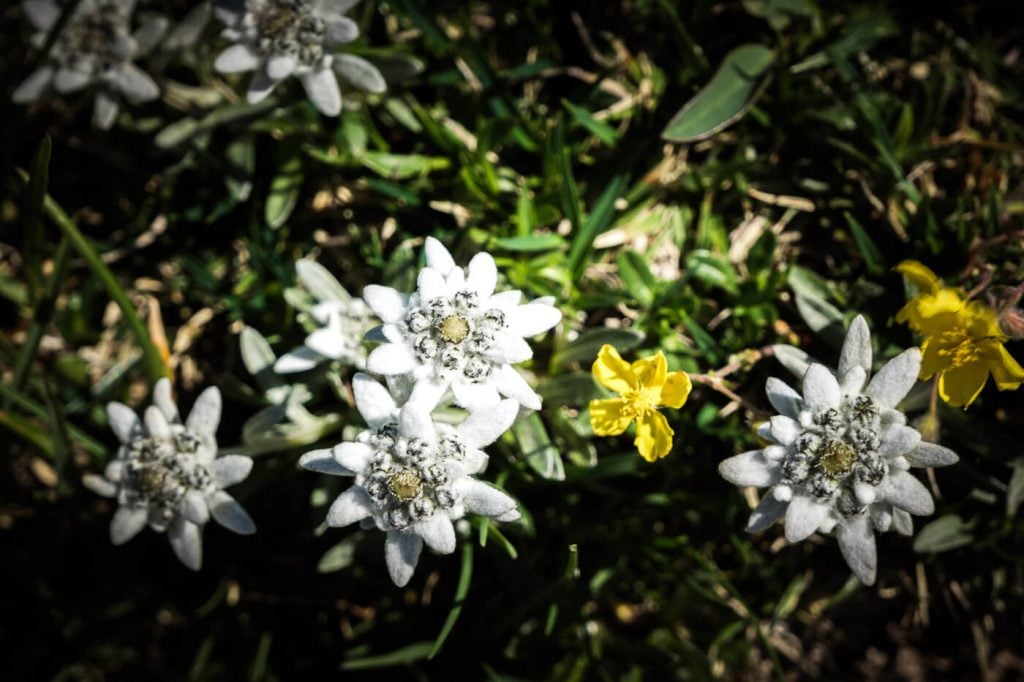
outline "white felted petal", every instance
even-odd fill
[[[95,493],[104,497],[114,497],[117,493],[117,485],[106,478],[93,474],[86,474],[82,480],[83,486]]]
[[[215,486],[219,488],[225,488],[236,484],[247,478],[253,467],[253,458],[241,455],[225,455],[214,460],[208,467]]]
[[[452,521],[446,516],[442,514],[436,514],[428,519],[417,523],[413,528],[414,532],[421,537],[426,545],[436,552],[443,554],[449,554],[454,551],[456,544],[456,538]]]
[[[893,515],[891,512],[892,507],[882,508],[876,506],[870,510],[870,517],[872,525],[877,532],[882,533],[887,532],[892,525],[893,519]]]
[[[421,302],[427,303],[438,298],[446,297],[448,292],[447,284],[444,276],[438,271],[431,268],[425,268],[419,272],[417,279],[417,290],[420,296]]]
[[[800,349],[793,346],[781,344],[772,345],[773,354],[785,368],[791,372],[797,379],[802,379],[808,368],[813,361],[807,353]]]
[[[462,461],[463,466],[468,475],[474,475],[483,471],[486,467],[489,460],[488,456],[483,450],[471,448],[467,448],[467,451]]]
[[[325,358],[314,350],[305,346],[302,346],[285,354],[278,358],[274,364],[274,372],[281,374],[287,374],[308,371],[314,368]]]
[[[498,333],[495,338],[493,346],[486,352],[486,356],[498,364],[518,364],[532,358],[532,349],[525,339],[510,333]]]
[[[408,297],[392,288],[378,285],[367,285],[363,291],[363,298],[365,302],[376,316],[386,323],[393,323],[401,321],[405,314],[408,304]]]
[[[746,530],[752,533],[761,532],[769,527],[785,515],[789,502],[780,500],[775,496],[773,491],[768,491],[761,500],[750,516]]]
[[[468,276],[466,282],[470,290],[477,292],[481,299],[489,298],[493,294],[497,284],[497,270],[495,262],[492,256],[484,251],[475,255],[470,261],[467,267]]]
[[[141,19],[139,28],[132,34],[132,38],[135,40],[136,46],[134,54],[136,58],[149,52],[155,47],[166,32],[170,22],[166,17],[155,15],[148,15]]]
[[[214,438],[218,427],[221,415],[221,395],[219,389],[214,386],[204,390],[196,400],[185,423],[187,430],[205,437]]]
[[[200,529],[197,525],[181,517],[176,517],[168,529],[168,536],[172,549],[181,562],[187,567],[195,571],[200,570],[202,562],[202,551]]]
[[[903,352],[885,364],[872,379],[865,391],[865,395],[869,396],[883,407],[895,407],[906,395],[917,381],[921,363],[921,353],[919,349],[914,348]]]
[[[237,74],[247,71],[254,71],[260,66],[260,56],[251,46],[240,43],[236,45],[232,45],[216,56],[217,60],[213,62],[213,68],[222,74]]]
[[[913,519],[909,512],[895,507],[892,509],[893,519],[893,528],[900,534],[910,538],[913,534]]]
[[[280,81],[272,79],[262,70],[257,70],[250,82],[246,95],[247,101],[251,104],[259,103],[268,97]]]
[[[417,564],[424,542],[417,534],[399,531],[388,531],[385,543],[385,558],[390,577],[396,586],[403,587],[410,581]]]
[[[456,404],[466,409],[490,409],[500,403],[499,387],[491,382],[476,383],[459,381],[451,383],[451,387]],[[514,398],[516,396],[508,396]]]
[[[828,368],[823,365],[812,363],[808,368],[804,376],[802,390],[804,399],[807,406],[813,409],[837,408],[840,404],[841,396],[840,388],[836,378]]]
[[[498,293],[492,296],[488,301],[485,308],[498,308],[508,315],[512,315],[515,309],[520,303],[522,299],[522,292],[518,290],[506,290]]]
[[[16,104],[25,104],[37,100],[42,97],[53,81],[54,73],[53,69],[47,65],[38,69],[28,76],[15,90],[12,94],[12,101]]]
[[[127,443],[133,438],[141,434],[142,425],[136,413],[127,406],[118,402],[112,402],[107,404],[106,408],[109,426],[121,443]]]
[[[959,461],[958,455],[950,449],[944,447],[933,443],[921,442],[912,450],[904,455],[912,467],[939,467],[952,465]]]
[[[93,113],[93,124],[98,128],[102,130],[108,130],[113,126],[120,109],[118,102],[104,92],[98,92],[94,100]]]
[[[203,494],[195,490],[189,490],[182,501],[181,512],[185,518],[193,523],[200,525],[204,524],[209,520],[210,512]]]
[[[843,557],[850,568],[862,583],[866,585],[873,585],[876,579],[877,553],[875,536],[867,514],[861,514],[854,517],[845,519],[836,527],[835,532]]]
[[[173,423],[179,421],[179,413],[172,394],[172,385],[169,378],[165,377],[157,381],[153,390],[153,404],[157,406],[164,415],[169,423]]]
[[[272,79],[278,80],[282,80],[292,75],[298,66],[298,60],[293,56],[285,54],[286,55],[275,55],[270,57],[267,61],[266,67],[267,73]]]
[[[789,445],[794,442],[801,433],[801,429],[799,423],[792,418],[782,415],[778,415],[770,418],[770,424],[771,434],[774,440],[783,445]]]
[[[442,378],[427,377],[416,381],[408,398],[407,403],[415,403],[425,410],[432,411],[439,403],[450,385],[448,381]]]
[[[308,97],[317,109],[326,116],[338,116],[342,108],[342,95],[334,72],[327,64],[321,64],[311,71],[302,75],[301,80]]]
[[[118,458],[109,462],[104,472],[104,476],[109,480],[116,483],[122,480],[124,469],[124,462]]]
[[[134,537],[146,526],[148,519],[148,512],[146,507],[134,507],[120,506],[114,514],[109,529],[111,542],[115,545],[123,544]]]
[[[401,410],[399,416],[399,434],[405,438],[417,438],[433,444],[436,440],[436,435],[433,422],[430,413],[417,404],[408,402]]]
[[[424,246],[426,266],[436,270],[444,277],[456,267],[456,263],[448,250],[440,241],[433,237],[428,236],[425,240]]]
[[[364,489],[357,486],[353,486],[338,496],[329,509],[326,520],[328,525],[336,527],[343,527],[359,521],[373,515],[373,502]]]
[[[508,365],[504,365],[499,369],[495,385],[499,393],[504,396],[518,401],[523,407],[533,410],[540,410],[542,405],[541,398],[530,386],[522,375],[514,368]]]
[[[386,80],[378,68],[370,62],[358,56],[346,54],[335,54],[332,66],[337,74],[356,87],[371,93],[380,94],[386,92],[387,88]]]
[[[771,425],[770,421],[765,421],[757,425],[755,432],[759,438],[770,441],[772,440],[771,429]]]
[[[21,5],[26,17],[35,28],[40,31],[47,31],[52,28],[59,18],[61,13],[61,8],[57,3],[52,0],[28,0]]]
[[[221,491],[217,491],[210,496],[208,502],[211,515],[220,525],[235,533],[243,535],[249,535],[256,532],[256,526],[252,519],[240,504],[228,493]]]
[[[406,374],[416,368],[418,363],[412,353],[404,344],[394,343],[387,343],[373,350],[367,358],[367,369],[372,372],[388,376]]]
[[[915,429],[901,425],[893,425],[883,432],[879,449],[879,454],[884,457],[894,457],[905,454],[917,447],[921,440],[921,434]]]
[[[721,462],[718,468],[720,475],[728,481],[738,486],[747,486],[766,487],[778,482],[780,476],[777,465],[766,458],[762,450],[753,450],[736,455]]]
[[[878,491],[880,499],[888,502],[915,515],[929,515],[934,513],[934,501],[929,491],[918,479],[908,472],[901,471],[890,474],[887,480],[883,482]]]
[[[532,337],[547,331],[556,326],[562,318],[561,310],[553,306],[535,303],[529,303],[514,307],[508,312],[507,322],[509,326],[509,333],[523,337]]]
[[[334,456],[334,448],[328,449],[320,449],[305,453],[299,460],[299,465],[307,470],[331,475],[348,476],[352,476],[356,473],[344,467],[337,462]]]
[[[781,380],[773,377],[767,380],[766,385],[766,392],[769,402],[778,413],[787,417],[796,418],[803,406],[803,400],[797,391]]]
[[[867,375],[861,366],[854,366],[845,373],[839,375],[841,391],[843,395],[848,396],[859,395],[862,391],[867,381]]]
[[[144,416],[145,426],[149,436],[159,440],[168,440],[171,436],[171,431],[167,419],[157,406],[151,405],[145,411]]]
[[[325,46],[330,47],[334,47],[351,42],[359,37],[359,29],[357,24],[347,17],[341,16],[332,16],[326,22]]]
[[[455,268],[445,276],[445,297],[453,297],[458,293],[466,289],[466,277],[463,268]]]
[[[373,452],[372,448],[363,443],[353,442],[343,442],[331,449],[332,456],[338,465],[346,470],[357,473],[363,473],[366,469]]]
[[[456,488],[462,498],[463,504],[468,512],[492,518],[501,517],[518,508],[515,500],[505,492],[489,484],[470,478],[464,478],[456,483]]]
[[[829,513],[829,506],[820,503],[805,495],[797,494],[790,500],[785,517],[785,537],[788,542],[795,543],[803,540],[813,534],[826,519]]]
[[[367,374],[357,373],[353,379],[352,386],[357,408],[364,420],[370,428],[375,430],[390,422],[396,421],[397,413],[397,406],[388,389]]]
[[[504,399],[492,409],[476,410],[470,405],[470,413],[466,419],[456,427],[456,431],[468,448],[475,449],[482,448],[492,443],[501,435],[511,427],[518,413],[519,405],[514,399]]]
[[[60,93],[65,94],[77,91],[82,89],[89,85],[92,80],[92,74],[87,72],[65,67],[57,69],[53,82],[54,89]]]
[[[341,320],[335,317],[336,322],[333,322],[331,326],[316,330],[309,334],[305,341],[305,346],[324,357],[336,360],[341,358],[346,352],[346,337],[342,334],[340,326]]]
[[[127,63],[117,70],[114,75],[114,84],[119,92],[130,102],[138,104],[151,101],[159,97],[159,85],[145,72],[133,64]]]
[[[838,374],[842,377],[854,367],[862,368],[866,376],[870,375],[872,364],[871,333],[863,316],[858,315],[851,324],[847,332],[841,352],[838,367]]]

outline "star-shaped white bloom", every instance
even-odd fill
[[[111,541],[116,545],[124,544],[147,526],[158,532],[167,531],[174,553],[190,569],[199,570],[202,561],[201,528],[211,517],[226,528],[240,534],[255,533],[255,525],[243,508],[223,489],[245,480],[252,468],[252,459],[241,455],[217,456],[216,432],[221,412],[221,395],[216,387],[207,388],[197,399],[184,424],[172,399],[170,381],[164,378],[154,386],[154,404],[147,408],[142,420],[126,405],[116,402],[108,403],[107,410],[110,426],[122,444],[115,459],[107,466],[104,476],[86,475],[83,483],[97,494],[118,499],[119,506],[110,525]]]
[[[365,368],[366,356],[363,344],[365,334],[373,326],[371,312],[363,301],[352,297],[325,268],[311,260],[299,260],[296,264],[297,278],[317,301],[309,311],[309,317],[320,327],[307,336],[304,345],[285,354],[275,362],[274,371],[283,374],[307,371],[326,361],[335,361],[361,369]]]
[[[165,18],[148,16],[134,33],[130,29],[135,0],[81,0],[56,39],[42,65],[15,89],[11,100],[20,104],[38,100],[50,91],[66,94],[90,88],[95,90],[93,118],[95,126],[104,129],[111,128],[123,101],[138,104],[157,99],[160,89],[150,76],[131,61],[154,48],[169,24]],[[27,0],[21,4],[28,19],[37,30],[31,41],[41,48],[67,6],[55,0]]]
[[[529,360],[533,352],[526,339],[551,329],[561,320],[561,313],[549,297],[522,304],[522,292],[513,289],[496,293],[497,271],[494,260],[487,252],[475,255],[465,270],[456,265],[451,255],[439,241],[429,236],[426,240],[426,267],[419,273],[416,292],[408,296],[388,287],[369,284],[364,290],[364,300],[384,324],[379,331],[386,342],[371,352],[367,361],[368,370],[389,377],[409,375],[416,381],[411,401],[421,401],[433,408],[447,388],[451,388],[456,402],[463,407],[474,408],[497,404],[502,396],[513,399],[529,409],[540,409],[541,399],[511,365]]]
[[[403,587],[412,576],[424,543],[439,554],[453,553],[456,543],[453,522],[471,512],[499,521],[514,521],[520,517],[516,502],[504,492],[472,477],[486,467],[487,455],[481,450],[508,429],[517,416],[518,406],[514,400],[505,400],[485,411],[472,412],[458,427],[435,423],[423,405],[410,402],[399,408],[386,388],[365,374],[356,374],[352,385],[357,407],[369,427],[352,442],[344,442],[333,448],[306,453],[299,462],[307,469],[323,473],[355,477],[355,484],[337,498],[328,512],[327,524],[339,527],[359,522],[386,532],[385,557],[390,576],[395,584]]]
[[[770,378],[767,383],[768,402],[780,413],[762,426],[758,434],[774,444],[725,459],[718,468],[722,476],[738,486],[770,487],[749,519],[748,531],[759,532],[784,517],[786,540],[794,544],[816,532],[834,532],[846,562],[864,584],[873,584],[876,577],[877,553],[874,533],[894,529],[908,537],[913,531],[911,515],[931,515],[935,506],[929,490],[907,470],[912,467],[939,467],[958,462],[958,456],[947,448],[922,441],[920,432],[906,425],[906,417],[896,407],[915,384],[922,357],[918,349],[907,350],[886,363],[869,382],[872,360],[870,332],[864,319],[858,315],[847,332],[837,372],[812,361],[802,378],[802,395],[779,379]]]
[[[386,85],[380,72],[367,60],[351,55],[335,53],[337,49],[359,37],[358,25],[344,15],[359,0],[222,0],[217,7],[217,14],[227,27],[221,35],[235,43],[219,54],[214,67],[222,73],[257,71],[250,84],[247,96],[248,102],[259,102],[268,96],[279,82],[293,75],[300,79],[311,102],[325,115],[337,117],[342,107],[342,98],[336,74],[372,92],[384,92]]]

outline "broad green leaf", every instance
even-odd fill
[[[824,281],[813,272],[800,266],[792,266],[788,274],[787,282],[794,292],[796,305],[799,313],[811,330],[837,345],[841,342],[844,332],[843,316],[841,311],[828,300],[830,292]]]
[[[305,258],[297,261],[295,266],[298,279],[306,290],[318,301],[342,301],[346,302],[351,300],[351,296],[330,272],[318,262]]]
[[[635,298],[637,302],[646,307],[650,306],[656,295],[657,281],[651,272],[644,257],[632,250],[622,250],[617,257],[617,266],[618,272],[625,285],[626,290]]]
[[[971,533],[972,525],[964,522],[958,515],[950,514],[935,520],[923,527],[918,533],[913,543],[914,550],[919,553],[940,553],[968,545],[974,540]]]
[[[417,154],[401,155],[377,151],[368,151],[358,156],[358,161],[371,170],[388,179],[407,179],[412,177],[426,175],[433,171],[447,169],[450,165],[450,159],[443,157],[431,157]]]
[[[539,414],[534,412],[527,417],[519,419],[512,427],[512,431],[519,446],[520,451],[534,470],[544,478],[550,480],[564,480],[565,476],[564,466],[558,449],[554,445]]]
[[[734,49],[728,54],[709,84],[687,103],[671,120],[662,135],[664,139],[675,142],[693,142],[708,138],[740,119],[755,102],[766,81],[766,73],[775,61],[775,52],[769,48],[758,44],[745,44]]]
[[[509,237],[496,240],[496,245],[502,249],[515,252],[536,252],[556,250],[562,249],[566,244],[565,239],[555,233]]]
[[[596,357],[601,346],[607,343],[615,347],[620,353],[624,353],[638,346],[643,341],[644,336],[641,332],[629,329],[596,328],[585,331],[575,340],[556,353],[553,358],[553,364],[559,370],[574,362],[580,362],[589,367]]]
[[[345,569],[353,563],[355,552],[356,541],[354,537],[350,537],[340,542],[329,549],[322,555],[317,565],[317,572],[322,574],[334,572]]]
[[[304,178],[302,170],[301,160],[297,155],[287,159],[282,165],[280,172],[272,179],[269,194],[266,201],[264,214],[267,225],[273,229],[278,229],[288,221],[297,203]]]

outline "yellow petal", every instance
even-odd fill
[[[897,265],[895,269],[899,272],[921,292],[930,293],[935,293],[943,284],[936,275],[926,265],[914,260],[906,260]]]
[[[965,408],[973,402],[981,391],[988,376],[988,371],[982,362],[974,362],[945,370],[939,377],[939,393],[943,400],[953,406],[961,406]]]
[[[686,373],[681,371],[669,373],[661,390],[660,400],[659,404],[677,409],[683,406],[687,399],[692,387],[691,381]]]
[[[942,351],[946,350],[940,340],[934,337],[927,337],[921,346],[922,354],[922,361],[919,376],[920,380],[927,380],[936,374],[945,371],[951,364],[951,355]]]
[[[999,325],[997,312],[981,301],[971,301],[964,308],[961,314],[965,326],[969,334],[973,337],[979,339],[994,338],[1001,341],[1006,338]]]
[[[629,364],[623,360],[616,349],[609,344],[603,344],[592,367],[592,373],[595,380],[604,387],[621,394],[637,387],[637,379]]]
[[[983,352],[997,386],[1001,390],[1016,390],[1024,381],[1024,368],[1010,354],[1002,343],[991,339],[983,342]]]
[[[631,367],[638,381],[638,387],[644,388],[657,387],[662,386],[665,382],[667,374],[667,362],[663,352],[658,351],[655,355],[645,358],[640,359],[632,363]]]
[[[955,316],[962,312],[964,305],[964,299],[956,289],[944,288],[932,294],[917,296],[917,312],[921,317],[926,319],[947,314]]]
[[[672,450],[672,439],[674,432],[663,415],[656,411],[649,411],[637,419],[637,434],[634,443],[642,457],[650,463],[665,456]]]
[[[622,399],[599,399],[589,402],[590,422],[594,433],[599,436],[612,436],[622,434],[632,421],[632,416],[623,415],[623,408],[627,405],[627,401]]]

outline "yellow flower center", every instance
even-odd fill
[[[656,409],[658,401],[657,391],[647,388],[641,388],[628,391],[621,395],[626,404],[622,407],[622,414],[634,419],[644,415]]]
[[[819,456],[818,465],[825,474],[831,478],[836,479],[842,477],[852,469],[857,459],[855,450],[848,444],[839,440],[829,440],[823,447]]]
[[[390,477],[388,481],[391,492],[401,501],[408,501],[417,497],[422,489],[422,480],[414,470],[406,468],[401,470]]]
[[[467,320],[453,314],[442,319],[439,326],[439,333],[444,340],[454,344],[460,343],[469,335],[469,324]]]
[[[982,354],[976,339],[972,338],[962,328],[955,328],[941,333],[938,338],[939,346],[937,353],[948,361],[951,367],[959,367],[976,362]]]

